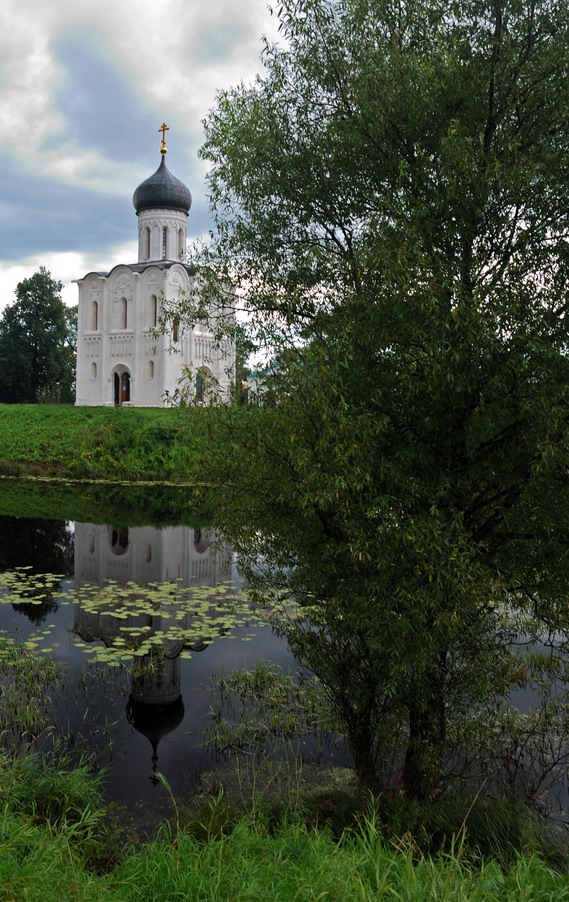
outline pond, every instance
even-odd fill
[[[34,484],[2,479],[0,513],[0,630],[37,656],[54,657],[61,665],[62,677],[51,698],[49,727],[33,742],[41,749],[60,736],[72,748],[96,752],[98,765],[106,770],[107,795],[142,825],[152,827],[163,817],[168,794],[155,773],[163,774],[176,797],[187,797],[196,787],[200,773],[211,768],[221,754],[205,742],[219,697],[212,677],[268,659],[286,671],[296,671],[296,664],[284,641],[275,634],[265,619],[254,616],[242,594],[238,568],[230,549],[219,542],[215,529],[194,511],[186,489],[139,485],[132,493],[127,486]],[[305,735],[302,746],[305,760],[345,763],[346,754],[331,741],[323,743]]]

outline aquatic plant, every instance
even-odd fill
[[[256,630],[267,622],[255,615],[246,597],[230,582],[209,586],[184,586],[178,581],[140,585],[131,581],[124,583],[108,580],[102,586],[86,585],[60,587],[61,576],[54,574],[33,574],[30,567],[20,567],[0,574],[0,602],[22,605],[40,605],[47,594],[54,595],[54,584],[59,586],[58,605],[76,605],[75,626],[75,644],[100,661],[115,666],[162,651],[171,657],[191,658],[193,648],[200,649],[218,639],[231,637],[236,627],[246,626]],[[22,646],[28,650],[37,649],[46,654],[53,650],[47,643],[53,623],[45,629],[32,633]]]
[[[12,640],[4,633],[0,633],[0,747],[13,750],[33,742],[41,732],[45,730],[49,722],[50,700],[50,691],[54,688],[60,677],[60,667],[52,658],[42,658],[32,653],[30,649]]]
[[[305,734],[334,730],[334,721],[324,690],[319,681],[303,672],[285,673],[279,666],[260,658],[252,668],[237,669],[228,674],[213,675],[212,682],[219,697],[210,708],[211,721],[205,742],[222,752],[239,751],[268,753],[277,749],[290,749],[290,741],[299,739]]]

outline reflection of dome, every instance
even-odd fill
[[[133,203],[137,214],[143,210],[160,208],[180,210],[187,214],[191,206],[192,200],[190,192],[186,185],[170,173],[165,163],[165,156],[163,156],[160,165],[154,174],[141,183],[134,192]]]
[[[162,738],[175,730],[183,720],[185,711],[181,694],[177,700],[164,705],[146,704],[135,699],[130,695],[126,710],[127,719],[136,731],[143,735],[150,741],[153,752],[153,762],[156,762],[158,745]]]

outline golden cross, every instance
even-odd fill
[[[162,148],[166,148],[165,139],[165,132],[170,129],[169,128],[164,122],[161,127],[157,130],[162,133]]]

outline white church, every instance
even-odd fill
[[[138,220],[138,262],[134,264],[119,264],[109,272],[91,272],[79,281],[76,392],[76,405],[156,407],[175,402],[184,385],[190,402],[204,403],[207,399],[207,386],[214,386],[216,395],[228,398],[232,386],[235,360],[234,348],[228,344],[220,351],[206,325],[184,330],[175,323],[168,332],[158,332],[162,300],[174,301],[194,284],[195,271],[183,262],[186,249],[187,221],[192,199],[187,186],[170,172],[165,161],[167,150],[164,136],[168,126],[164,125],[158,130],[162,132],[161,161],[156,172],[140,184],[134,193],[133,202]]]

